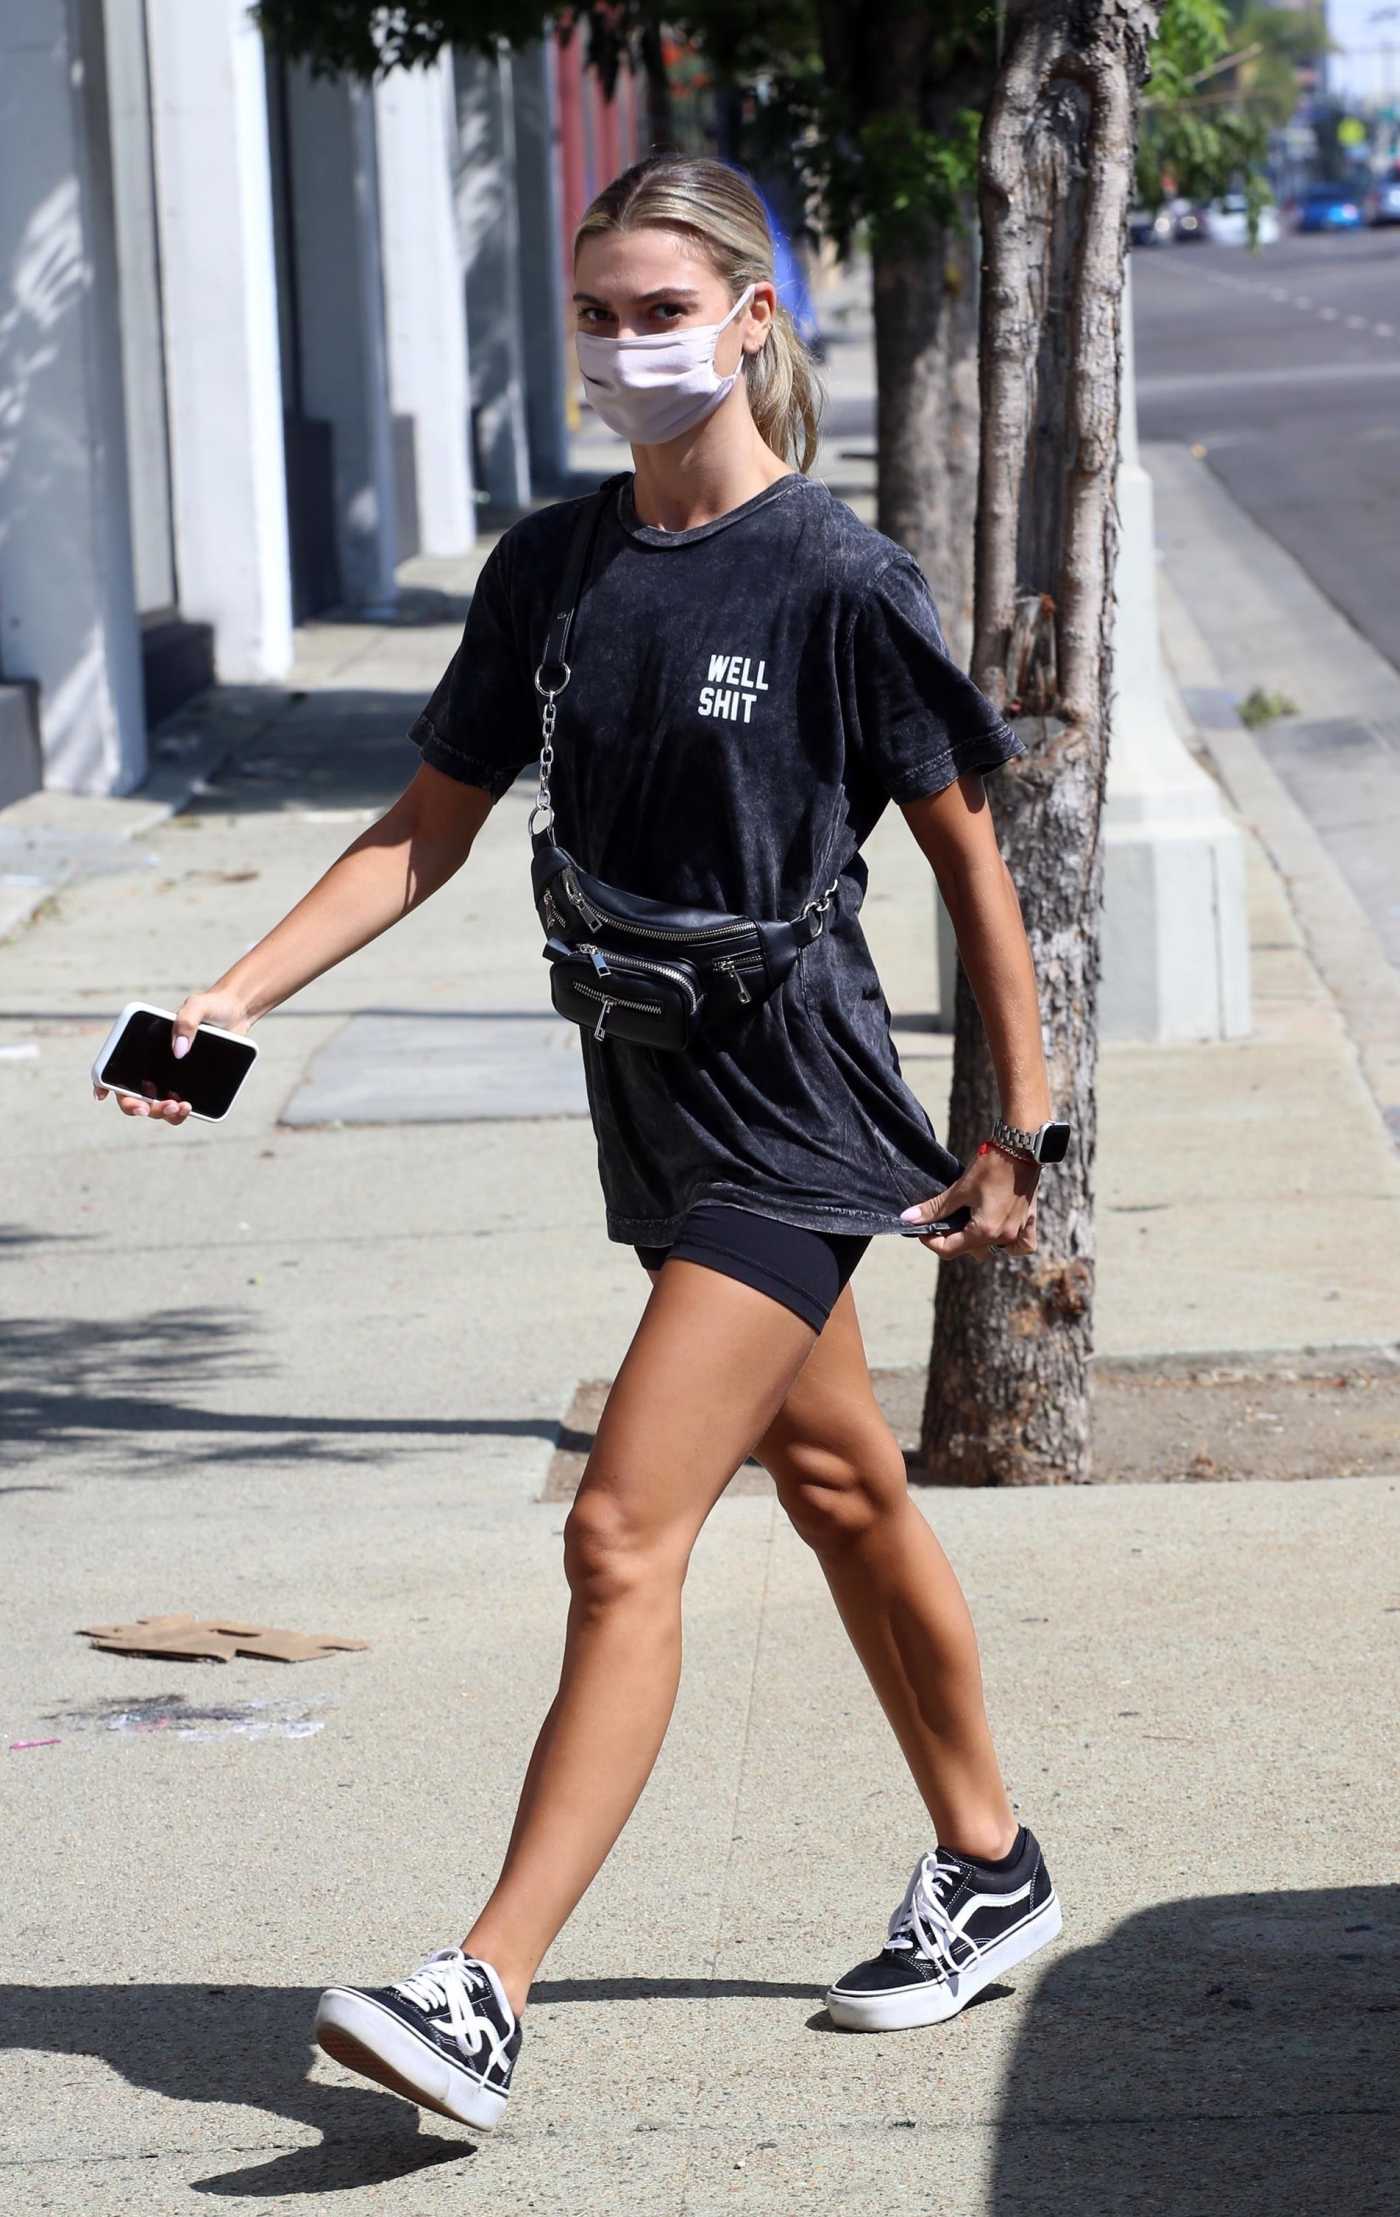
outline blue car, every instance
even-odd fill
[[[1387,171],[1374,180],[1364,202],[1367,217],[1370,224],[1376,226],[1400,223],[1400,162],[1394,162]]]
[[[1315,232],[1360,229],[1364,220],[1360,199],[1348,188],[1340,185],[1318,184],[1308,188],[1299,201],[1296,227],[1299,232]]]

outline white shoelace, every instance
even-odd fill
[[[440,2010],[446,2013],[446,2025],[439,2028],[448,2031],[463,2056],[478,2054],[484,2039],[492,2052],[487,2068],[495,2066],[506,2072],[509,2061],[503,2041],[493,2022],[473,2009],[471,1993],[488,1989],[484,1973],[468,1965],[460,1950],[438,1950],[404,1981],[394,1982],[392,1990],[430,2014]]]
[[[979,1959],[982,1949],[963,1932],[957,1929],[949,1916],[946,1897],[964,1875],[958,1865],[940,1860],[935,1852],[926,1853],[915,1868],[902,1900],[890,1919],[885,1946],[893,1950],[911,1949],[931,1962],[944,1974],[964,1970]],[[964,1952],[954,1954],[954,1943]]]

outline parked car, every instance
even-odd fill
[[[1208,218],[1205,204],[1184,199],[1178,199],[1168,203],[1168,211],[1171,219],[1173,239],[1179,243],[1203,243],[1208,237]]]
[[[1164,205],[1154,210],[1138,207],[1130,209],[1128,219],[1129,240],[1132,246],[1139,247],[1170,242],[1173,235],[1172,217]]]
[[[1400,162],[1396,162],[1375,180],[1365,196],[1363,206],[1368,223],[1377,227],[1393,223],[1400,223]]]
[[[1245,193],[1239,192],[1225,195],[1211,202],[1207,211],[1207,228],[1211,243],[1242,246],[1249,244],[1248,221],[1248,203]],[[1270,202],[1259,208],[1257,244],[1261,246],[1277,243],[1282,233],[1277,206]]]
[[[1298,200],[1296,229],[1303,233],[1357,229],[1361,227],[1363,219],[1358,197],[1352,188],[1333,184],[1316,184],[1307,188]]]

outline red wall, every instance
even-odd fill
[[[574,233],[589,203],[608,182],[640,157],[641,105],[631,71],[621,70],[613,101],[604,101],[596,74],[584,68],[585,39],[580,27],[567,41],[556,32],[562,184],[563,263],[570,266]]]

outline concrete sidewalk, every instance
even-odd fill
[[[13,2206],[100,2216],[192,2210],[228,2194],[262,2211],[634,2210],[656,2217],[738,2210],[1269,2217],[1297,2207],[1369,2217],[1395,2205],[1395,1778],[1380,1753],[1394,1694],[1396,1480],[925,1496],[976,1609],[1009,1781],[1047,1847],[1066,1906],[1066,1941],[942,2035],[835,2036],[819,2007],[822,1983],[877,1943],[926,1826],[812,1564],[761,1494],[726,1498],[701,1537],[688,1596],[686,1682],[659,1768],[622,1843],[544,1968],[508,2124],[483,2148],[315,2057],[306,2036],[321,1983],[388,1978],[460,1931],[497,1867],[530,1739],[554,1687],[563,1624],[559,1508],[539,1495],[575,1382],[615,1371],[648,1289],[631,1253],[606,1242],[585,1118],[479,1116],[444,1084],[447,1121],[418,1122],[417,1040],[534,1030],[545,992],[527,880],[524,785],[502,801],[463,876],[422,912],[262,1026],[258,1077],[227,1129],[135,1130],[89,1099],[84,1070],[116,1007],[135,994],[172,1004],[279,916],[413,766],[401,734],[456,644],[468,573],[433,570],[397,626],[312,625],[287,690],[188,719],[216,772],[181,814],[147,822],[109,875],[77,875],[0,953],[0,1104],[7,1134],[9,1371],[2,1405],[11,1587],[3,1737],[11,1898],[4,1939],[4,2156]],[[1387,1343],[1400,1313],[1399,1170],[1359,1049],[1269,853],[1263,822],[1250,841],[1257,1034],[1224,1047],[1110,1049],[1102,1066],[1099,1337],[1108,1354]],[[941,1116],[951,1050],[932,1023],[933,958],[927,870],[894,810],[872,840],[868,921],[910,1076]],[[251,1661],[199,1668],[94,1654],[74,1627],[183,1607],[366,1637],[371,1650],[279,1672]],[[926,1356],[935,1265],[891,1239],[862,1263],[858,1292],[872,1363],[901,1368]],[[282,1110],[348,1077],[379,1103],[379,1120],[284,1124]],[[1184,501],[1171,531],[1208,528]]]

